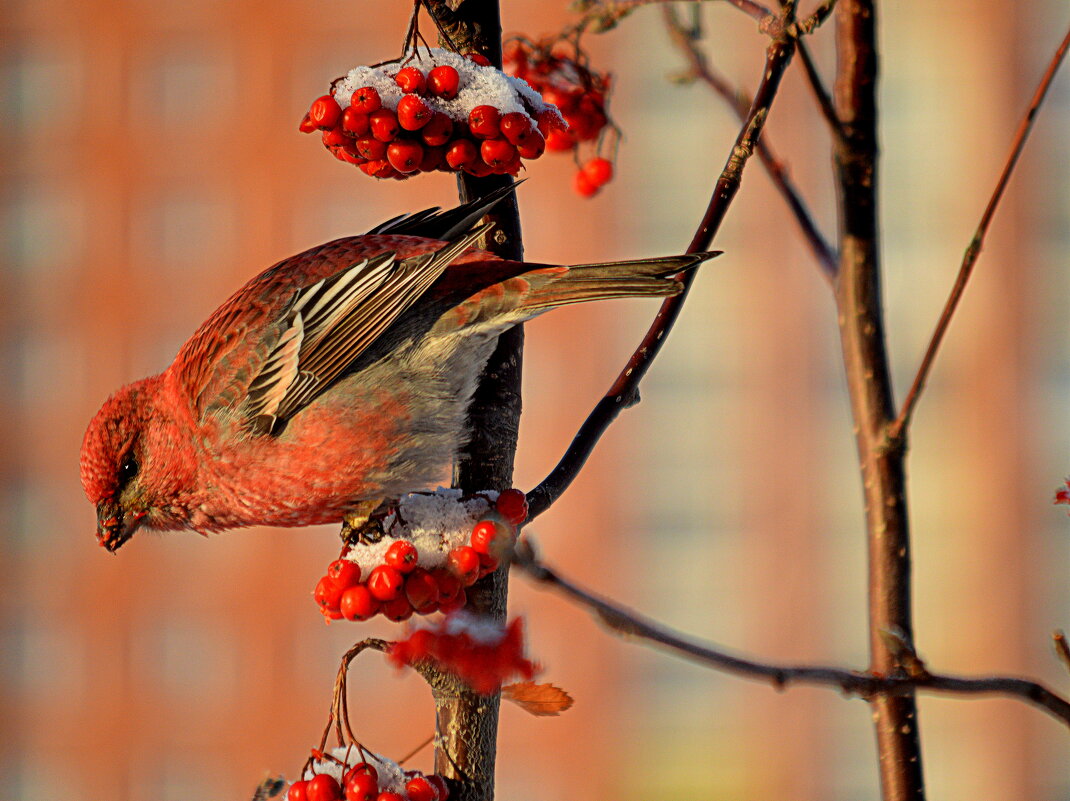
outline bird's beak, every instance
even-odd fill
[[[105,499],[97,505],[97,517],[98,521],[97,538],[100,545],[110,552],[114,552],[133,536],[140,523],[142,515],[132,515],[127,513],[118,501]]]

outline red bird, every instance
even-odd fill
[[[581,301],[630,296],[669,297],[682,289],[675,277],[715,254],[703,253],[639,261],[565,267],[505,261],[472,246],[492,225],[472,225],[512,188],[444,213],[434,209],[387,222],[365,235],[335,240],[286,259],[252,279],[209,317],[164,372],[123,387],[109,398],[88,426],[81,452],[81,479],[87,496],[97,509],[97,540],[114,552],[139,529],[213,531],[252,525],[299,526],[361,519],[385,500],[431,485],[442,478],[467,435],[466,413],[476,384],[501,332],[548,309]]]

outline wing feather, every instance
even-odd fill
[[[494,226],[491,222],[475,227],[464,236],[431,253],[397,261],[394,252],[361,261],[298,292],[286,313],[286,327],[249,387],[245,409],[253,430],[260,433],[272,432],[279,422],[296,414],[346,371],[349,365],[428,290],[454,260]]]

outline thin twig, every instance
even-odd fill
[[[843,139],[843,127],[837,115],[830,96],[817,70],[808,48],[802,40],[798,42],[799,56],[813,94],[820,110],[834,138]]]
[[[836,4],[837,0],[823,0],[813,12],[803,19],[795,23],[791,32],[798,38],[811,34],[817,28],[821,26],[828,17]]]
[[[352,731],[348,717],[347,688],[348,669],[352,661],[362,652],[369,649],[385,653],[390,645],[387,641],[375,638],[368,638],[355,644],[342,657],[335,681],[328,723],[320,745],[320,750],[325,749],[327,737],[333,720],[340,744],[355,744],[362,747]]]
[[[776,14],[770,9],[752,0],[727,0],[725,1],[739,9],[761,23],[771,18],[776,18]]]
[[[549,508],[573,481],[602,435],[621,411],[636,402],[638,385],[671,329],[686,297],[695,273],[691,272],[682,278],[685,290],[663,303],[646,335],[606,394],[586,419],[559,463],[547,477],[527,495],[530,521]],[[714,187],[706,212],[688,248],[688,252],[706,251],[739,189],[743,169],[757,143],[783,75],[795,50],[795,42],[789,38],[770,43],[761,80],[749,113],[740,131],[724,168]]]
[[[837,256],[819,230],[810,211],[790,177],[786,168],[773,152],[772,146],[766,134],[757,144],[756,153],[776,187],[790,208],[826,279],[831,281],[836,274]],[[742,90],[732,87],[727,80],[710,66],[704,52],[699,48],[694,33],[681,22],[675,8],[666,5],[663,9],[663,17],[671,39],[688,61],[690,74],[704,82],[729,105],[741,120],[745,120],[752,102]]]
[[[1070,45],[1070,30],[1068,30],[1052,58],[1017,129],[1006,163],[971,241],[966,250],[956,280],[945,305],[918,370],[897,418],[888,430],[888,438],[893,441],[899,439],[909,425],[932,367],[935,357],[968,282],[981,251],[983,241],[1016,164],[1023,150],[1044,99]]]
[[[398,765],[402,765],[421,751],[433,742],[436,734],[433,732],[429,736],[405,755],[396,761]]]
[[[532,550],[522,542],[517,548],[513,564],[538,583],[549,585],[590,611],[612,632],[624,638],[652,643],[683,655],[701,664],[746,678],[770,682],[779,691],[794,683],[829,687],[868,700],[881,696],[896,696],[910,693],[917,689],[952,695],[998,695],[1014,698],[1039,708],[1070,728],[1070,702],[1039,683],[1018,677],[966,677],[932,673],[918,659],[909,672],[904,665],[895,674],[883,675],[827,666],[787,665],[761,662],[733,655],[718,647],[692,640],[644,616],[582,589],[539,561]]]

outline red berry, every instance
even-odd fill
[[[407,94],[400,99],[397,108],[397,116],[399,124],[403,129],[411,131],[417,130],[423,127],[431,120],[433,113],[430,107],[419,97],[413,94]]]
[[[524,159],[533,160],[542,156],[546,149],[546,140],[540,132],[535,130],[521,143],[517,145],[518,154]]]
[[[439,801],[444,801],[449,795],[448,785],[443,777],[437,774],[430,774],[425,776],[426,780],[435,787],[438,793],[438,797]]]
[[[414,610],[407,597],[403,593],[396,598],[390,601],[383,603],[380,610],[384,617],[391,621],[398,622],[406,620],[412,616]]]
[[[432,573],[438,583],[440,604],[446,603],[455,599],[462,589],[462,584],[459,578],[453,573],[448,570],[437,570]],[[478,554],[477,557],[477,570],[478,568]]]
[[[309,780],[306,791],[307,801],[341,801],[342,797],[342,791],[336,779],[328,774],[319,774]]]
[[[588,160],[583,166],[582,170],[589,180],[597,186],[602,186],[613,178],[613,164],[609,160],[599,157]]]
[[[342,121],[342,129],[351,136],[356,137],[362,136],[368,133],[370,124],[368,115],[358,111],[351,106],[343,110]]]
[[[454,127],[452,119],[444,113],[438,112],[434,112],[431,118],[421,130],[421,137],[426,144],[435,146],[444,145],[448,142],[453,132]]]
[[[365,773],[353,774],[351,779],[347,776],[345,790],[345,797],[346,801],[375,801],[379,792],[377,778]]]
[[[579,111],[565,113],[564,117],[569,127],[569,131],[575,141],[589,141],[597,137],[605,123],[604,115]]]
[[[422,776],[418,776],[409,780],[405,785],[406,793],[411,801],[438,801],[438,793],[434,786],[430,784],[426,778]]]
[[[344,775],[344,784],[348,785],[356,775],[368,775],[378,784],[378,772],[376,767],[366,762],[360,762],[351,767]]]
[[[330,130],[323,131],[321,138],[325,147],[330,148],[339,146],[348,141],[342,131],[341,127],[336,127]]]
[[[474,63],[487,67],[491,66],[490,60],[485,56],[479,53],[468,53],[465,57]]]
[[[599,191],[599,186],[591,181],[587,175],[582,170],[575,174],[573,185],[574,190],[580,195],[584,197],[591,197]]]
[[[433,95],[449,100],[456,97],[459,89],[460,77],[456,69],[448,64],[432,68],[428,76],[428,88]]]
[[[495,504],[498,512],[515,526],[525,521],[528,514],[528,508],[525,494],[517,489],[511,488],[501,492]]]
[[[483,141],[480,148],[480,152],[484,161],[493,168],[497,169],[507,164],[515,157],[517,152],[515,147],[503,138],[494,138]]]
[[[401,173],[410,173],[418,170],[424,155],[423,148],[418,142],[408,139],[392,141],[387,148],[387,159],[391,166]]]
[[[388,565],[380,565],[372,570],[367,581],[367,586],[373,597],[381,601],[388,601],[397,597],[401,591],[404,583],[404,578],[398,570]]]
[[[338,586],[344,589],[359,583],[361,575],[361,569],[356,563],[347,559],[338,559],[331,563],[328,567],[326,575]]]
[[[386,178],[395,173],[395,171],[388,161],[383,159],[379,160],[370,160],[358,166],[360,169],[370,176],[382,178]]]
[[[479,105],[470,110],[468,123],[473,136],[484,139],[490,139],[498,136],[500,132],[499,122],[500,118],[498,109],[490,105]]]
[[[444,614],[448,614],[465,606],[467,598],[465,590],[461,588],[455,597],[451,599],[441,601],[437,610]]]
[[[341,118],[341,109],[339,105],[331,95],[324,95],[313,102],[309,110],[309,116],[312,123],[321,130],[330,130],[338,124]]]
[[[418,171],[425,172],[430,172],[440,168],[445,164],[445,148],[428,146],[424,148],[424,155],[419,166]]]
[[[464,586],[469,586],[477,580],[480,568],[479,555],[471,546],[461,546],[450,550],[447,561],[448,569],[457,577]]]
[[[389,546],[384,556],[384,562],[404,575],[410,572],[417,566],[419,553],[413,543],[407,540],[398,540]]]
[[[342,595],[339,606],[339,610],[345,619],[353,621],[359,621],[366,620],[374,616],[379,609],[379,601],[373,597],[367,586],[360,584],[346,588]]]
[[[405,93],[423,94],[426,87],[426,80],[422,71],[412,66],[408,66],[401,69],[395,77],[395,81]]]
[[[493,520],[482,520],[474,526],[470,541],[473,548],[477,553],[497,555],[501,547],[497,544],[500,536],[498,527]]]
[[[337,585],[329,577],[325,575],[319,581],[314,591],[314,598],[316,602],[323,610],[337,612],[339,608],[340,599],[343,592],[344,588]]]
[[[287,801],[308,801],[307,791],[308,781],[302,780],[293,783],[290,787],[287,794]]]
[[[463,167],[464,171],[476,177],[486,177],[494,172],[494,168],[487,164],[479,157],[478,157]]]
[[[389,792],[381,792],[375,801],[404,801],[403,797],[397,793]]]
[[[351,107],[360,112],[366,114],[370,114],[380,109],[382,105],[380,96],[377,90],[373,87],[363,87],[356,90],[353,94],[351,100]]]
[[[528,115],[521,112],[511,112],[502,116],[500,120],[500,128],[502,134],[508,142],[514,145],[519,145],[529,137],[534,130],[534,123]]]
[[[310,133],[317,130],[317,126],[312,122],[310,114],[306,112],[299,126],[299,131],[306,133]]]
[[[456,170],[471,163],[477,159],[477,151],[473,141],[466,139],[458,139],[451,143],[447,148],[445,157],[448,165],[452,168]]]
[[[437,583],[432,575],[426,570],[422,568],[417,568],[405,579],[405,595],[416,612],[423,614],[436,605],[439,598],[439,591]]]
[[[371,161],[385,159],[387,144],[369,135],[356,139],[353,143],[354,148],[360,156]]]
[[[562,112],[569,111],[576,107],[579,97],[578,93],[571,93],[566,90],[553,86],[548,86],[542,90],[542,95],[544,102],[555,106]]]
[[[575,141],[571,134],[567,131],[559,128],[555,128],[548,131],[545,135],[546,145],[546,149],[550,151],[566,151],[573,148]]]
[[[381,109],[374,112],[369,115],[370,131],[373,137],[378,140],[384,142],[389,142],[394,140],[400,131],[400,127],[396,116],[394,112],[387,109]]]

